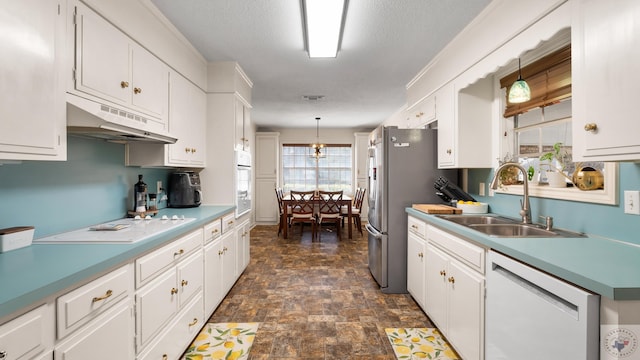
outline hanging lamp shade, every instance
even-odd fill
[[[522,79],[521,72],[520,59],[518,59],[518,78],[511,86],[509,90],[508,99],[509,103],[520,103],[528,101],[531,99],[531,91],[529,86],[526,81]]]
[[[310,155],[317,159],[324,157],[325,157],[325,154],[321,152],[325,145],[319,142],[319,123],[320,117],[316,117],[315,119],[317,123],[316,130],[316,142],[310,145],[314,149],[314,153]]]

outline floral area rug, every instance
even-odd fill
[[[247,359],[260,323],[207,323],[188,349],[182,360],[221,359],[229,359],[234,360],[243,359]]]
[[[397,359],[429,359],[433,360],[437,359],[456,360],[461,360],[458,355],[442,337],[437,329],[433,328],[386,328],[385,331],[395,353]]]

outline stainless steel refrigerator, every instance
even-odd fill
[[[384,293],[407,293],[407,214],[404,209],[418,203],[427,203],[440,204],[444,202],[436,195],[434,183],[442,175],[457,184],[457,170],[438,170],[437,165],[437,131],[433,129],[399,129],[395,127],[378,127],[369,135],[369,195],[368,200],[369,206],[367,230],[368,234],[368,260],[371,273]]]

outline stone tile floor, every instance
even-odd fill
[[[320,240],[312,241],[308,226],[302,234],[297,226],[286,240],[277,236],[277,226],[256,226],[251,232],[251,260],[248,267],[212,316],[208,322],[261,322],[249,359],[257,360],[270,359],[338,359],[342,360],[361,359],[396,359],[384,331],[388,327],[433,327],[427,317],[408,294],[383,294],[370,274],[367,265],[367,238],[354,229],[354,239],[347,239],[346,228],[340,241],[334,232],[323,229]]]

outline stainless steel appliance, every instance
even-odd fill
[[[384,293],[406,293],[407,269],[407,215],[404,209],[415,203],[443,203],[432,186],[440,176],[446,176],[450,181],[457,182],[457,170],[438,170],[437,165],[437,132],[433,129],[399,129],[395,127],[378,127],[369,136],[369,195],[368,200],[369,206],[367,230],[368,238],[369,269]]]
[[[487,260],[486,331],[486,359],[496,360],[565,359],[580,359],[591,360],[600,358],[599,346],[600,324],[599,318],[600,308],[599,296],[581,289],[494,251],[490,251]]]
[[[236,152],[236,217],[240,216],[250,211],[252,207],[251,200],[252,196],[251,187],[251,153],[246,151],[238,150]]]
[[[192,171],[183,171],[170,174],[169,185],[169,207],[176,208],[196,207],[200,205],[202,200],[202,195],[199,174]]]

